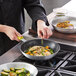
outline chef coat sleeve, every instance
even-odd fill
[[[36,31],[37,31],[37,20],[41,20],[45,21],[46,25],[49,25],[46,15],[45,9],[44,8],[40,0],[23,0],[23,6],[27,11],[29,15],[32,19],[32,24],[33,22],[32,27],[32,29]]]

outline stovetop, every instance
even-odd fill
[[[75,47],[73,47],[66,45],[67,46],[63,45],[60,44],[61,48],[61,49],[57,55],[51,59],[46,61],[39,61],[31,60],[22,55],[15,60],[14,62],[27,62],[32,64],[37,67],[38,71],[39,71],[37,76],[76,76],[76,56]]]

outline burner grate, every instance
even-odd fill
[[[39,72],[37,76],[41,76],[39,75],[43,76],[47,76],[51,75],[64,63],[72,53],[70,51],[60,50],[58,54],[56,56],[49,60],[45,61],[39,61],[31,60],[22,55],[17,59],[13,62],[27,62],[32,64],[38,68]]]

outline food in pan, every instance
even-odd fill
[[[57,27],[61,28],[65,28],[66,29],[74,26],[72,25],[74,24],[70,24],[70,21],[63,21],[65,22],[61,22],[56,25]]]
[[[35,46],[31,47],[27,50],[26,49],[25,53],[32,56],[47,56],[53,54],[53,50],[48,46],[45,47],[41,46]]]
[[[2,70],[1,75],[2,76],[30,76],[30,72],[24,68],[15,68],[11,67],[10,70],[4,69]]]

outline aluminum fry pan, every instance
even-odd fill
[[[23,43],[19,48],[23,55],[28,58],[34,60],[48,60],[52,58],[58,53],[60,49],[60,45],[59,44],[52,41],[48,39],[43,39],[43,43],[43,45],[41,43],[41,41],[42,39],[32,39],[34,40],[30,40],[23,42]],[[52,54],[48,56],[32,56],[25,53],[23,52],[27,51],[28,48],[36,45],[40,46],[45,46],[43,47],[48,46],[53,50],[54,54]]]

